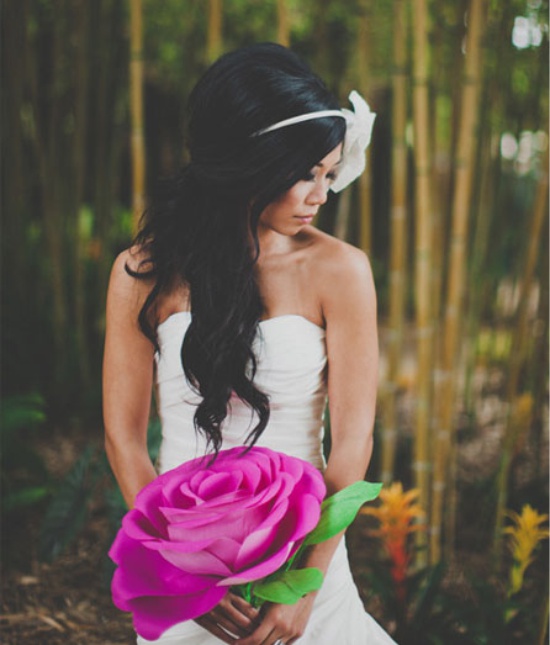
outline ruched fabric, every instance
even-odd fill
[[[307,460],[323,471],[325,464],[322,452],[323,417],[327,393],[327,359],[324,329],[300,315],[285,315],[261,321],[254,348],[259,364],[254,383],[269,396],[271,413],[268,425],[257,444]],[[160,453],[160,471],[164,472],[205,453],[206,441],[202,434],[195,433],[193,421],[194,412],[200,399],[187,382],[181,365],[180,352],[184,336],[191,319],[189,312],[180,312],[172,315],[158,327],[160,354],[156,355],[158,408],[162,424],[162,441]],[[332,560],[321,590],[318,594],[305,633],[296,643],[300,645],[387,645],[395,642],[364,609],[351,575],[344,541],[342,540]],[[250,409],[235,396],[231,401],[231,410],[222,427],[223,449],[242,445],[255,423]],[[221,641],[192,621],[171,627],[160,639],[153,642],[137,637],[137,645],[218,645]]]

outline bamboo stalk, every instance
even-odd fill
[[[473,413],[474,403],[473,378],[477,356],[477,339],[479,335],[484,292],[486,286],[483,279],[483,269],[486,259],[491,219],[491,206],[492,190],[494,183],[494,164],[500,162],[500,158],[493,159],[490,140],[491,136],[489,120],[487,119],[488,136],[483,137],[480,166],[481,170],[481,183],[479,191],[479,207],[474,209],[474,219],[476,224],[468,278],[469,290],[469,297],[466,326],[465,370],[464,403],[465,410],[469,413]],[[483,104],[495,105],[488,101]]]
[[[65,344],[69,327],[66,286],[63,269],[64,247],[65,249],[63,234],[66,229],[63,225],[60,198],[60,183],[56,175],[51,175],[49,169],[55,166],[57,161],[62,157],[58,148],[58,133],[62,119],[60,112],[60,84],[51,84],[47,97],[49,105],[47,123],[41,122],[39,105],[40,100],[37,69],[39,57],[39,52],[37,48],[31,57],[32,61],[31,81],[35,122],[39,124],[35,131],[34,143],[36,147],[42,195],[45,238],[47,243],[53,304],[53,335],[56,354],[59,358],[55,363],[52,378],[54,386],[60,391],[67,362],[67,354]],[[63,65],[62,49],[63,35],[62,30],[63,20],[55,20],[52,47],[52,77],[57,79],[61,77]]]
[[[208,28],[207,43],[207,61],[210,63],[217,59],[221,53],[222,49],[222,0],[209,0]]]
[[[500,154],[493,144],[493,133],[492,124],[496,115],[500,116],[502,109],[502,94],[499,90],[500,80],[497,75],[491,75],[485,84],[481,101],[480,166],[479,198],[474,196],[473,220],[475,224],[471,256],[468,273],[468,307],[466,329],[465,365],[466,369],[464,391],[464,407],[467,413],[472,414],[474,405],[473,377],[477,355],[477,340],[479,335],[483,304],[491,288],[485,276],[484,271],[489,243],[489,235],[492,224],[492,214],[497,217],[500,210],[497,204],[492,204],[500,168]],[[493,61],[502,61],[509,45],[504,39],[499,39],[492,53]],[[505,33],[510,26],[506,21],[506,11],[497,23],[497,12],[492,9],[490,18],[501,33]]]
[[[340,239],[346,241],[348,237],[349,224],[351,207],[351,190],[348,189],[343,191],[339,197],[337,209],[335,228],[335,236]]]
[[[433,76],[433,89],[429,97],[430,105],[429,110],[432,117],[431,144],[430,157],[432,161],[431,167],[432,177],[431,205],[432,209],[431,218],[432,226],[431,289],[432,296],[431,309],[434,338],[438,338],[438,327],[440,308],[442,280],[442,271],[444,251],[443,218],[445,179],[442,175],[440,160],[446,152],[442,144],[440,134],[440,124],[443,120],[439,118],[438,111],[440,104],[439,97],[444,94],[443,84],[448,71],[444,65],[434,65]],[[441,18],[437,11],[439,7],[437,3],[432,7],[435,13],[433,35],[433,60],[443,60],[443,49],[448,38],[441,24]]]
[[[389,323],[387,342],[388,369],[386,382],[383,389],[383,402],[382,466],[381,479],[387,485],[393,477],[397,436],[397,397],[399,366],[403,342],[404,315],[405,274],[407,256],[406,235],[407,185],[407,145],[405,136],[407,113],[407,93],[406,8],[404,0],[395,0],[393,10],[393,53],[394,65],[392,77],[392,182],[390,270]]]
[[[132,203],[134,231],[137,231],[140,218],[145,206],[145,151],[143,125],[143,59],[142,40],[143,36],[142,21],[142,7],[141,0],[131,0],[130,8],[131,28],[130,61],[130,86],[132,134],[131,138],[132,146]]]
[[[28,64],[28,46],[26,42],[26,30],[28,22],[27,2],[3,3],[1,16],[2,24],[1,57],[4,82],[4,90],[0,95],[1,107],[3,152],[8,163],[3,163],[1,168],[3,197],[2,201],[3,211],[1,244],[2,248],[1,258],[4,277],[10,274],[10,279],[4,283],[4,296],[11,307],[16,306],[16,299],[27,299],[26,277],[29,271],[26,265],[25,231],[30,208],[25,208],[26,194],[24,187],[24,178],[28,170],[25,166],[23,159],[21,108],[23,104],[24,91]],[[19,55],[12,56],[19,49]],[[6,326],[4,319],[4,331]]]
[[[357,60],[358,87],[361,94],[366,96],[368,88],[368,69],[370,57],[369,52],[369,23],[370,13],[368,0],[360,0],[359,7],[360,13],[358,23]],[[372,176],[370,172],[365,172],[360,176],[358,184],[359,204],[359,240],[360,248],[369,255],[372,247],[372,192],[371,188]],[[370,147],[366,153],[367,168],[370,168]]]
[[[91,385],[90,348],[87,331],[86,300],[86,290],[84,284],[84,241],[80,225],[80,210],[83,194],[85,167],[85,148],[87,128],[89,68],[88,60],[89,28],[89,3],[83,2],[78,6],[76,30],[76,65],[77,73],[75,77],[76,90],[75,105],[75,131],[73,137],[73,169],[75,173],[75,179],[73,187],[72,214],[74,242],[73,247],[73,272],[74,276],[73,291],[75,330],[75,337],[79,359],[78,366],[83,391],[89,391]]]
[[[529,299],[536,263],[541,249],[541,233],[545,219],[548,215],[547,205],[548,197],[548,155],[545,154],[545,167],[540,171],[535,202],[529,235],[525,264],[520,285],[520,296],[516,316],[516,320],[508,369],[508,377],[506,391],[506,400],[509,404],[499,470],[497,478],[497,501],[493,545],[494,555],[498,562],[502,548],[502,532],[508,495],[508,482],[514,450],[522,429],[516,425],[517,414],[515,408],[518,398],[520,375],[524,362],[528,343]]]
[[[431,258],[432,228],[430,219],[431,211],[431,172],[429,154],[429,107],[428,86],[429,82],[428,53],[428,16],[426,0],[414,0],[412,25],[413,33],[413,100],[414,134],[415,188],[415,291],[417,348],[418,364],[417,376],[415,434],[413,467],[415,486],[420,490],[419,503],[425,509],[429,509],[429,483],[430,479],[429,446],[429,426],[431,401],[432,343],[431,296]],[[418,532],[417,545],[425,546],[426,537],[424,532]],[[419,566],[425,563],[425,553],[418,560]]]
[[[537,622],[536,639],[536,645],[545,645],[548,641],[548,640],[550,605],[548,576],[546,579],[546,586],[542,602],[541,602],[539,614]]]
[[[452,211],[452,224],[447,285],[447,299],[445,309],[442,360],[438,393],[436,397],[437,406],[433,480],[430,534],[430,553],[433,564],[441,560],[441,543],[440,538],[450,453],[452,442],[452,427],[454,408],[456,362],[459,346],[459,339],[464,283],[465,249],[467,241],[473,168],[473,152],[475,148],[481,66],[479,53],[487,5],[486,0],[471,0],[469,10],[465,60],[459,124],[455,162],[455,178]]]
[[[548,400],[547,389],[549,366],[549,302],[550,298],[549,287],[550,276],[549,257],[549,249],[546,244],[543,251],[540,292],[538,312],[538,319],[543,322],[532,355],[535,358],[531,380],[534,400],[533,407],[533,426],[535,454],[538,455],[534,476],[537,481],[541,478],[544,455],[543,443],[546,430],[545,415],[545,407]],[[548,239],[548,221],[542,235],[544,239]]]
[[[288,12],[288,8],[286,0],[277,0],[277,13],[278,17],[277,28],[278,26],[277,35],[277,42],[286,47],[290,46],[290,34]]]

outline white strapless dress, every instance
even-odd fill
[[[326,381],[326,357],[325,330],[300,315],[285,315],[261,321],[254,349],[259,363],[254,383],[270,397],[270,421],[257,444],[307,460],[323,471],[325,464],[322,451],[323,415],[327,396]],[[160,471],[164,472],[205,453],[206,443],[202,435],[196,435],[193,423],[195,408],[200,399],[189,387],[181,367],[180,352],[183,339],[191,319],[188,311],[172,315],[158,327],[158,338],[161,351],[157,358],[158,408],[162,423],[163,437],[160,452]],[[345,544],[343,539],[332,560],[304,634],[296,643],[302,645],[387,645],[395,642],[365,610],[351,575]],[[171,627],[159,640],[151,641],[138,637],[138,645],[157,643],[161,645],[218,645],[222,642],[191,620]],[[241,445],[254,424],[249,409],[236,397],[231,402],[231,409],[223,427],[223,449]]]

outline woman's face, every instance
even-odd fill
[[[295,184],[277,199],[266,207],[259,218],[259,228],[272,230],[284,235],[292,236],[296,234],[306,225],[310,224],[317,213],[319,207],[327,201],[327,194],[332,182],[336,177],[338,165],[341,159],[342,144],[339,144],[310,171],[309,175]]]

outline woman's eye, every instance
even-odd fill
[[[317,181],[318,178],[314,173],[310,172],[303,177],[303,181]],[[326,178],[331,182],[332,182],[336,179],[337,175],[336,171],[331,171],[326,174]]]

